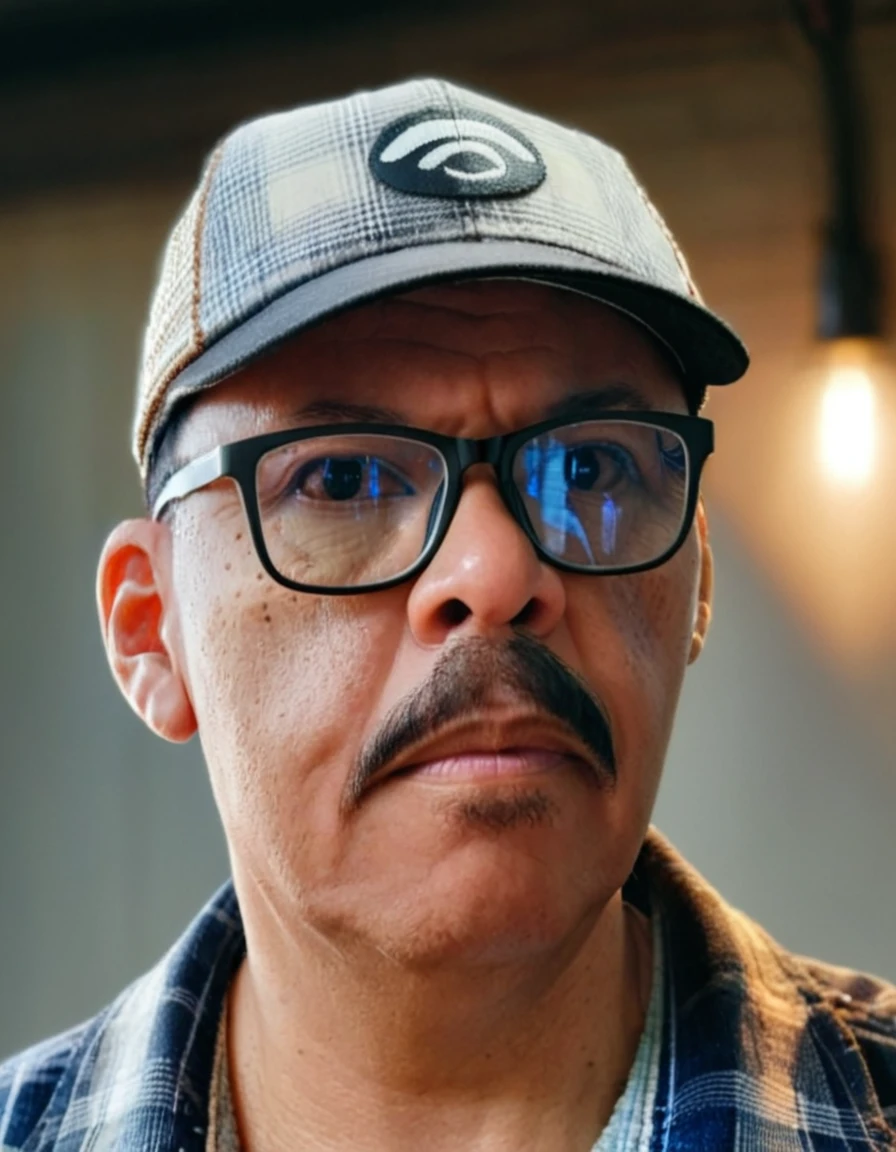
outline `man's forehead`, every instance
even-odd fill
[[[197,405],[228,439],[281,428],[350,422],[407,425],[462,435],[490,435],[552,418],[576,420],[597,409],[687,411],[684,393],[675,369],[645,328],[611,307],[577,293],[535,283],[493,280],[442,285],[394,295],[349,309],[297,335],[200,396]]]
[[[635,340],[654,343],[647,328],[611,305],[578,291],[523,279],[489,278],[478,280],[454,281],[387,295],[346,309],[299,334],[285,344],[309,345],[335,337],[342,339],[385,333],[393,325],[400,328],[424,324],[429,333],[439,324],[457,330],[478,328],[493,338],[497,328],[488,321],[524,319],[527,325],[536,324],[536,333],[555,332],[558,339],[570,344],[582,337],[582,323],[618,331],[627,329]]]
[[[573,291],[525,281],[490,280],[447,284],[389,296],[346,310],[293,337],[243,369],[235,378],[253,384],[276,382],[326,391],[324,399],[354,389],[407,392],[409,378],[417,378],[422,387],[458,386],[480,373],[500,386],[525,388],[550,392],[552,384],[570,392],[609,382],[626,383],[645,394],[646,407],[658,406],[648,395],[651,380],[667,380],[680,386],[679,372],[664,348],[643,325],[613,307]]]

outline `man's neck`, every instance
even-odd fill
[[[248,956],[234,980],[229,999],[228,1051],[234,1106],[245,1152],[295,1152],[296,1147],[402,1152],[424,1146],[431,1152],[450,1149],[573,1152],[591,1149],[623,1089],[643,1026],[652,981],[650,924],[617,895],[579,940],[525,968],[451,969],[411,973],[389,960],[360,967],[311,946],[306,956],[253,947],[251,926],[247,924]]]

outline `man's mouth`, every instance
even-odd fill
[[[475,718],[469,717],[459,724],[451,725],[406,749],[367,781],[367,787],[374,787],[391,778],[413,778],[433,784],[483,783],[517,779],[574,770],[597,782],[605,777],[606,769],[595,760],[593,752],[573,734],[546,717],[520,712],[498,714],[486,712]]]
[[[343,792],[343,808],[347,814],[357,808],[367,794],[394,777],[445,785],[467,781],[466,792],[479,782],[487,790],[489,781],[518,779],[521,791],[532,792],[532,787],[522,785],[526,777],[577,774],[599,788],[614,789],[617,777],[616,755],[608,715],[587,682],[537,640],[520,631],[502,645],[475,636],[450,645],[441,654],[429,677],[385,714],[376,732],[363,744],[347,778]]]
[[[583,759],[570,752],[535,746],[513,746],[494,751],[487,749],[473,749],[420,761],[398,771],[393,775],[412,776],[431,783],[452,783],[507,780],[574,769],[592,771]]]

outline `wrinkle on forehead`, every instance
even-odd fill
[[[314,399],[383,405],[401,413],[403,423],[458,435],[485,436],[538,421],[547,407],[565,396],[607,384],[630,383],[647,395],[653,408],[687,412],[680,381],[660,348],[647,331],[612,308],[577,293],[525,282],[490,281],[428,288],[362,305],[337,315],[301,333],[201,396],[196,405],[202,435],[190,438],[189,453],[199,452],[218,443],[292,425],[289,416]]]
[[[308,348],[324,344],[375,339],[385,345],[392,339],[475,356],[518,349],[522,343],[532,350],[546,349],[574,351],[581,338],[583,325],[628,329],[630,337],[652,350],[653,340],[645,330],[612,307],[570,290],[521,281],[488,280],[428,287],[395,296],[386,297],[346,311],[308,330],[303,337]]]

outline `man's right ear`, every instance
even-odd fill
[[[197,729],[196,717],[173,642],[176,631],[175,622],[166,615],[173,610],[163,593],[162,567],[170,548],[170,536],[165,525],[147,519],[122,521],[110,534],[100,557],[97,581],[97,597],[103,639],[112,672],[126,699],[151,730],[168,741],[181,742],[190,739]]]

